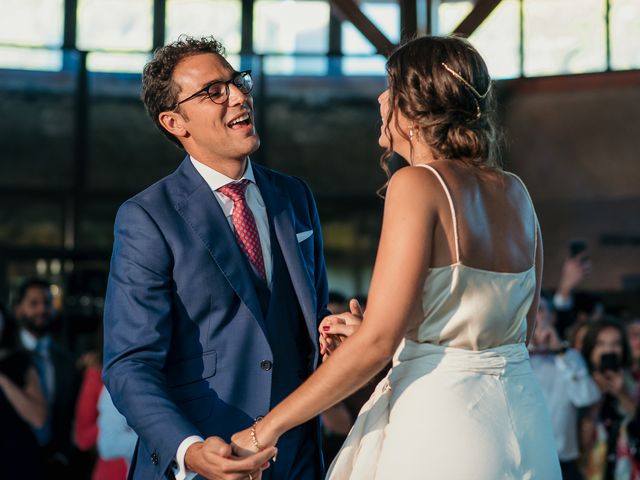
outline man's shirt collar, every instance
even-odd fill
[[[224,186],[230,183],[236,182],[240,180],[245,179],[255,184],[256,183],[251,161],[247,159],[247,167],[242,177],[237,180],[229,177],[202,163],[190,156],[190,159],[193,165],[212,190],[215,191]]]

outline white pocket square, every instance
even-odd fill
[[[296,234],[297,239],[298,243],[300,243],[313,235],[313,230],[310,230],[302,232]]]

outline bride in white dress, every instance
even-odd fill
[[[551,425],[542,394],[530,368],[526,344],[532,333],[539,299],[542,268],[542,242],[534,209],[524,184],[515,176],[500,169],[496,157],[496,138],[492,117],[494,103],[491,82],[483,59],[467,41],[453,37],[422,37],[405,44],[388,59],[389,88],[379,96],[382,125],[379,143],[383,147],[406,158],[411,165],[396,172],[388,183],[382,232],[365,317],[347,313],[325,318],[320,326],[324,363],[307,381],[254,426],[232,437],[236,453],[247,454],[276,443],[279,436],[337,403],[367,382],[393,358],[393,368],[364,406],[343,447],[328,471],[328,479],[339,480],[453,479],[462,480],[534,479],[553,480],[561,478]]]

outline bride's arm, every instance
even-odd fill
[[[263,446],[274,445],[281,434],[316,416],[360,388],[387,364],[403,337],[410,322],[421,314],[421,296],[430,260],[432,236],[437,216],[438,198],[432,193],[440,191],[436,178],[424,169],[417,167],[407,167],[395,173],[389,185],[385,205],[382,231],[364,320],[361,327],[340,346],[318,369],[310,378],[272,410],[256,427],[255,433],[259,443]],[[254,444],[248,429],[235,435],[232,440],[238,447],[254,451]]]

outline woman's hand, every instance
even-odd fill
[[[344,339],[350,336],[359,329],[363,319],[363,312],[359,303],[356,299],[352,299],[349,304],[350,312],[332,315],[325,317],[320,324],[319,329],[320,335],[319,339],[320,343],[320,352],[323,357],[323,361],[341,344]]]
[[[261,448],[260,450],[256,445],[254,439],[251,433],[253,427],[248,428],[237,433],[232,436],[231,441],[234,455],[241,457],[245,457],[253,455],[258,452],[267,448],[275,447],[279,437],[260,421],[255,424],[255,436]],[[273,456],[274,462],[277,454],[277,449]]]

